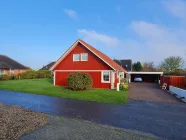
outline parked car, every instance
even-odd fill
[[[142,79],[140,75],[136,75],[134,78],[134,82],[142,82]]]

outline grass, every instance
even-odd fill
[[[73,91],[69,90],[64,87],[60,86],[54,86],[52,80],[50,79],[26,79],[24,80],[16,80],[0,81],[0,90],[8,90],[22,92],[37,94],[45,95],[50,96],[54,96],[58,97],[76,99],[81,100],[94,101],[106,103],[118,104],[122,104],[126,102],[127,102],[128,91],[119,91],[107,89],[95,89],[83,91]]]

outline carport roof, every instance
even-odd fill
[[[163,72],[127,72],[127,74],[154,74],[163,75]]]

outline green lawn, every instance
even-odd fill
[[[3,90],[7,90],[23,92],[38,94],[46,95],[51,96],[55,96],[59,97],[76,99],[83,100],[94,101],[106,103],[118,104],[122,104],[126,102],[127,101],[128,91],[121,91],[117,92],[116,90],[102,89],[95,89],[84,91],[73,91],[69,90],[64,87],[58,86],[54,86],[52,80],[50,79],[27,79],[23,80],[16,80],[0,81],[0,89]]]

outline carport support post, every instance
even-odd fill
[[[126,79],[127,77],[129,84],[131,81],[131,74],[127,73],[126,75]]]

